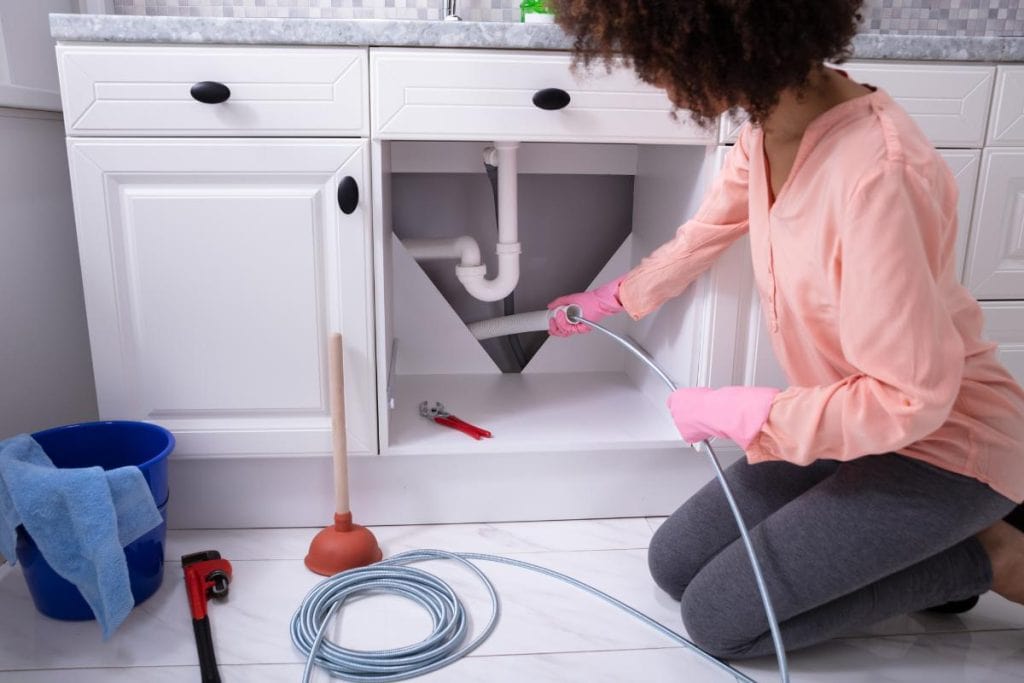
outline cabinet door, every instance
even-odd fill
[[[977,299],[1024,299],[1024,148],[986,149],[983,155],[972,228],[969,242],[965,282]]]
[[[93,363],[101,418],[147,419],[167,426],[178,436],[177,455],[326,453],[330,450],[326,338],[336,329],[344,334],[348,436],[351,452],[376,452],[372,327],[369,275],[368,155],[365,142],[336,140],[75,140],[68,142]],[[363,191],[363,198],[349,215],[339,210],[339,185],[350,176]]]
[[[999,359],[1013,375],[1017,382],[1024,383],[1024,302],[983,302],[981,306],[985,317],[984,337],[999,344],[998,355]]]
[[[759,297],[755,289],[751,296],[748,342],[746,348],[746,363],[747,371],[742,381],[750,385],[784,387],[789,386],[785,374],[779,366],[771,346],[771,339],[764,322]],[[958,211],[959,229],[957,241],[957,255],[958,273],[962,276],[965,254],[978,174],[980,152],[976,150],[939,150],[942,156],[949,165],[957,181],[959,192]]]
[[[988,133],[988,145],[997,146],[1017,146],[1024,145],[1024,66],[1016,65],[1012,66],[1000,66],[993,98],[991,116]]]
[[[968,239],[970,233],[972,213],[979,171],[981,152],[977,150],[939,150],[940,154],[949,166],[955,177],[959,191],[958,202],[958,231],[956,245],[957,276],[963,281]]]

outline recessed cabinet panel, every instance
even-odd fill
[[[1024,146],[1024,66],[1000,66],[995,86],[988,140],[989,145],[1003,145]]]
[[[966,283],[977,299],[1024,299],[1024,149],[1007,149],[991,148],[984,151],[965,274]]]
[[[81,135],[320,136],[365,136],[368,132],[366,70],[367,50],[356,48],[161,47],[61,45],[57,48],[66,126],[69,135]]]
[[[677,144],[713,141],[717,131],[706,131],[693,124],[683,111],[675,121],[669,116],[673,107],[663,91],[640,82],[631,70],[619,69],[608,75],[599,64],[589,73],[577,77],[570,71],[571,59],[568,54],[424,49],[381,49],[371,52],[373,137],[384,139],[539,140],[627,142],[653,142]]]
[[[153,420],[171,428],[178,437],[180,454],[329,452],[326,340],[330,331],[341,330],[345,343],[349,441],[352,452],[375,452],[374,390],[369,278],[369,207],[359,206],[347,216],[337,206],[337,188],[343,177],[366,178],[365,143],[344,141],[161,141],[73,140],[69,143],[91,343],[101,417]]]
[[[984,142],[989,101],[991,97],[995,68],[985,66],[902,64],[876,64],[851,62],[840,66],[855,80],[882,88],[905,109],[936,147],[981,147]],[[722,142],[734,142],[741,123],[731,122],[725,117],[722,126]]]
[[[200,185],[165,183],[160,187],[137,185],[119,189],[124,220],[118,238],[132,286],[130,315],[138,331],[143,400],[152,419],[192,413],[319,411],[323,409],[319,364],[323,252],[316,203],[319,187],[292,188],[282,185],[236,187],[216,181]]]

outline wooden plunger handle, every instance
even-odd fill
[[[347,448],[344,395],[343,342],[341,333],[332,333],[329,340],[329,385],[334,473],[336,513],[342,515],[350,513],[347,462]]]

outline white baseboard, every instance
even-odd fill
[[[683,447],[634,452],[623,451],[538,453],[351,456],[350,461],[350,489],[353,515],[358,523],[373,525],[485,522],[649,516],[668,515],[714,475],[710,464],[699,454]],[[313,527],[328,524],[333,514],[331,466],[329,455],[316,456],[171,458],[169,524],[173,528]],[[716,449],[725,466],[740,456],[738,449]]]
[[[19,109],[36,110],[55,112],[61,112],[62,107],[59,93],[53,91],[14,85],[6,83],[0,83],[0,107],[6,107]]]

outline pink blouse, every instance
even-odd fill
[[[996,358],[996,345],[982,340],[983,315],[977,302],[959,282],[956,274],[957,188],[949,168],[906,113],[881,89],[830,108],[807,127],[790,174],[774,203],[770,203],[770,187],[761,129],[746,125],[694,218],[625,277],[618,294],[628,313],[637,320],[680,293],[734,241],[749,231],[754,273],[775,353],[792,386],[776,395],[766,422],[747,450],[748,461],[783,460],[804,465],[819,459],[848,460],[867,455],[897,452],[979,480],[1016,502],[1024,501],[1024,392]]]

